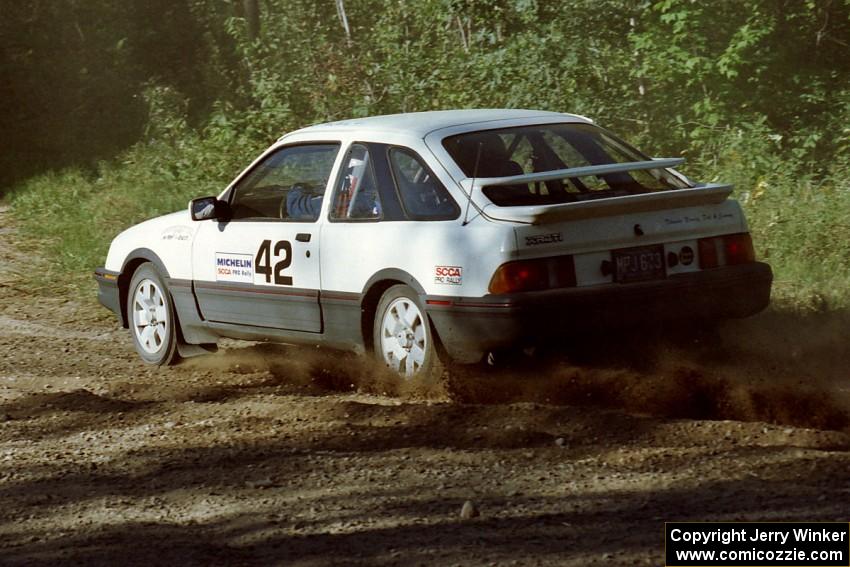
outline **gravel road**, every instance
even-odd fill
[[[33,264],[20,246],[7,212],[0,209],[0,489],[0,565],[196,565],[661,565],[664,520],[848,520],[850,489],[847,317],[841,314],[788,315],[776,312],[722,327],[717,336],[676,340],[618,337],[584,355],[538,357],[497,372],[467,371],[447,388],[437,384],[399,385],[368,361],[337,353],[277,345],[224,342],[221,352],[162,370],[143,366],[133,351],[128,333],[88,300],[28,290],[21,277]]]

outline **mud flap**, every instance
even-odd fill
[[[177,348],[178,352],[181,358],[187,358],[209,354],[213,354],[217,352],[218,348],[216,344],[200,344],[196,345],[192,344],[187,344],[182,341],[178,341]]]

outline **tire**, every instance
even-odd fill
[[[442,372],[442,366],[438,354],[436,336],[431,328],[430,321],[418,295],[413,289],[406,285],[398,284],[387,289],[378,303],[373,323],[373,341],[374,353],[377,359],[408,380],[421,377],[438,377]]]
[[[152,263],[144,263],[138,267],[131,280],[127,295],[127,317],[130,330],[136,350],[145,363],[153,365],[167,365],[176,363],[179,359],[177,351],[177,323],[172,299],[161,275]]]

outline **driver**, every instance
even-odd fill
[[[296,183],[288,190],[286,198],[286,218],[293,220],[308,221],[314,221],[318,219],[324,194],[316,192],[306,185],[301,183]]]

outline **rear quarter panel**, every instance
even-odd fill
[[[515,251],[515,237],[512,227],[480,220],[476,223],[461,227],[460,221],[417,221],[366,223],[326,223],[322,230],[322,256],[321,260],[322,286],[324,290],[361,293],[375,274],[387,269],[402,270],[414,278],[428,295],[479,297],[486,293],[493,270]]]

